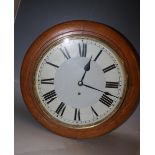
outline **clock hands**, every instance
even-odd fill
[[[98,89],[88,85],[84,84],[82,83],[84,82],[79,81],[81,82],[79,86],[84,86],[98,91],[102,92],[106,95],[112,96],[118,98],[117,96],[110,94],[112,93],[101,91],[103,90]],[[78,82],[78,84],[79,84],[79,83]]]
[[[79,87],[83,82],[83,80],[86,74],[86,72],[90,70],[90,64],[92,57],[92,55],[89,61],[84,67],[85,72],[84,73],[81,79],[78,83]]]
[[[104,91],[98,89],[88,85],[82,83],[83,86],[96,90],[104,93]]]
[[[118,98],[117,96],[113,95],[108,92],[105,92],[101,90],[88,85],[83,83],[84,78],[86,74],[86,72],[90,70],[90,64],[92,57],[92,55],[90,59],[88,62],[84,67],[84,71],[85,71],[81,79],[78,83],[79,86],[84,86],[88,88],[90,88],[94,90],[96,90],[100,92],[102,92],[106,95],[112,96]]]
[[[92,55],[88,63],[84,66],[84,70],[87,71],[91,70],[90,69],[90,62],[92,58]]]
[[[117,96],[113,95],[108,92],[104,92],[106,96],[107,95],[112,96],[118,98]],[[121,98],[121,97],[120,96],[120,98]]]

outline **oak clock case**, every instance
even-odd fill
[[[136,107],[139,96],[139,68],[135,53],[135,52],[129,42],[120,34],[111,28],[103,24],[89,21],[71,21],[54,26],[42,34],[36,39],[27,52],[24,58],[21,70],[21,89],[24,100],[28,108],[32,114],[44,127],[57,134],[68,137],[75,138],[87,138],[99,136],[108,133],[123,123],[132,113]]]

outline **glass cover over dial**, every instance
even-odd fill
[[[79,128],[84,127],[90,127],[95,125],[106,120],[110,117],[117,111],[121,104],[125,94],[126,88],[126,75],[124,70],[123,63],[115,51],[102,41],[98,39],[88,36],[76,36],[72,36],[66,37],[57,41],[46,50],[45,54],[41,58],[38,64],[35,78],[35,82],[36,94],[39,100],[40,105],[48,116],[53,118],[56,122],[61,123],[69,127]]]

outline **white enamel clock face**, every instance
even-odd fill
[[[71,127],[89,127],[104,121],[115,113],[121,104],[125,93],[126,87],[126,77],[123,65],[120,59],[114,51],[107,45],[105,43],[93,38],[84,36],[73,36],[61,40],[47,50],[46,54],[44,54],[40,61],[36,72],[35,83],[36,91],[41,105],[46,113],[57,121],[65,124]]]

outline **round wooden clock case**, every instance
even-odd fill
[[[130,116],[137,106],[139,98],[139,64],[134,50],[130,44],[120,33],[106,25],[100,23],[89,21],[70,21],[54,26],[46,31],[37,38],[28,50],[24,58],[21,70],[21,89],[24,100],[29,110],[37,121],[41,123],[45,127],[51,131],[62,136],[74,138],[90,138],[106,134],[119,126]],[[61,63],[59,65],[53,62]]]

